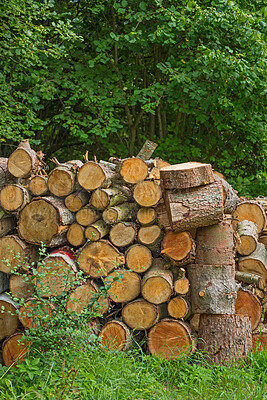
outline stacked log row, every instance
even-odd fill
[[[170,359],[191,354],[196,348],[196,336],[191,327],[198,328],[199,314],[223,316],[218,325],[229,331],[229,320],[233,324],[242,324],[239,319],[226,317],[234,314],[236,293],[231,224],[224,218],[225,210],[232,212],[240,201],[230,186],[214,175],[209,164],[189,163],[172,166],[160,159],[151,160],[153,145],[149,142],[136,158],[120,159],[111,159],[107,162],[86,159],[85,163],[76,160],[60,163],[54,159],[56,167],[47,175],[42,155],[30,150],[29,143],[23,142],[8,160],[4,161],[0,203],[4,211],[0,215],[0,251],[1,291],[6,291],[9,279],[9,290],[15,298],[25,301],[19,312],[20,320],[15,313],[3,313],[12,330],[4,331],[5,346],[10,352],[14,342],[14,362],[19,342],[13,336],[19,326],[29,329],[38,323],[38,317],[32,319],[34,304],[32,298],[36,292],[47,320],[39,322],[45,326],[56,311],[51,303],[54,296],[68,295],[66,310],[71,319],[89,308],[101,316],[100,335],[105,346],[122,350],[127,349],[131,343],[131,336],[137,332],[148,335],[148,351],[159,357]],[[38,249],[43,243],[50,251],[42,263],[38,263]],[[18,306],[4,294],[7,311]],[[258,290],[266,289],[265,278],[258,277]],[[79,269],[87,281],[80,284],[78,276]],[[107,299],[100,288],[104,283],[108,295]],[[6,336],[11,337],[9,346]],[[31,317],[26,315],[30,309]]]

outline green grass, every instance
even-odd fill
[[[150,399],[168,400],[172,399],[179,400],[210,400],[215,399],[230,400],[256,400],[267,399],[267,353],[251,353],[247,364],[243,363],[230,367],[210,366],[199,353],[190,359],[176,360],[170,362],[156,359],[138,349],[125,353],[106,352],[96,346],[73,348],[63,355],[58,353],[49,352],[45,354],[37,353],[15,368],[0,367],[0,400],[26,399],[30,400],[43,399],[55,400],[66,399],[111,400],[141,400]]]

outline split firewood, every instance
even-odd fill
[[[48,194],[48,178],[45,176],[40,175],[36,175],[31,177],[29,183],[29,189],[31,193],[35,196],[44,196]]]
[[[82,226],[75,222],[69,226],[67,233],[67,239],[68,241],[72,246],[77,247],[81,246],[86,242],[85,233],[85,227]]]
[[[76,192],[69,194],[65,199],[65,204],[68,209],[73,212],[77,212],[78,211],[84,206],[88,203],[89,199],[90,196],[88,192],[82,191],[76,191]]]
[[[190,162],[168,166],[161,169],[160,174],[160,178],[162,182],[164,189],[183,189],[187,188],[196,187],[209,184],[214,182],[214,178],[211,165],[197,162]]]
[[[261,276],[262,278],[267,279],[267,252],[265,247],[263,243],[258,243],[257,246],[256,250],[254,252],[247,256],[240,257],[238,261],[238,269],[241,271]]]
[[[101,218],[101,214],[99,211],[92,209],[90,206],[86,206],[82,208],[76,213],[76,220],[80,225],[84,226],[88,226],[92,224]]]
[[[156,357],[165,359],[170,360],[187,356],[193,354],[196,349],[196,339],[190,325],[184,322],[168,318],[166,318],[154,325],[151,329],[148,335],[148,348],[151,354]]]
[[[109,274],[104,280],[105,285],[110,298],[117,303],[123,303],[131,301],[139,296],[141,288],[141,280],[140,276],[136,273],[132,271],[120,269]]]
[[[87,239],[94,242],[99,240],[99,239],[103,238],[108,234],[110,230],[110,226],[104,221],[100,219],[95,222],[87,227],[86,227],[85,231],[85,235],[86,239]]]
[[[142,298],[140,298],[130,302],[123,307],[122,314],[123,321],[132,329],[139,330],[146,330],[150,328],[159,321],[167,316],[167,308],[166,303],[161,304],[157,305],[150,303]]]
[[[144,226],[148,226],[152,225],[156,222],[157,218],[157,213],[155,209],[151,207],[145,208],[147,207],[143,207],[139,209],[137,213],[137,221],[140,225]]]
[[[188,299],[178,296],[176,296],[171,299],[168,303],[168,312],[170,316],[176,319],[182,319],[186,320],[190,318],[191,314],[191,305]]]
[[[131,270],[138,273],[142,273],[146,271],[151,267],[153,260],[151,252],[147,247],[139,244],[135,244],[128,248],[125,254],[126,262],[127,267]]]
[[[236,314],[241,314],[250,317],[251,322],[252,330],[253,331],[257,328],[260,322],[262,314],[262,309],[261,304],[257,297],[250,291],[248,290],[243,289],[238,291],[235,306],[235,310]]]
[[[0,294],[0,341],[1,341],[6,337],[15,333],[18,328],[18,324],[19,322],[18,317],[16,311],[18,307],[17,306],[17,305],[8,294],[4,293]]]
[[[80,168],[77,174],[77,178],[79,183],[81,187],[88,191],[92,191],[96,189],[101,187],[106,188],[110,186],[112,182],[118,179],[118,174],[102,164],[91,161],[88,161]]]
[[[26,139],[21,142],[17,148],[10,156],[8,160],[8,169],[10,173],[14,176],[18,178],[25,178],[29,176],[32,172],[36,172],[40,163],[40,158],[37,157],[37,153],[30,147],[29,141],[30,140]]]
[[[117,187],[111,187],[107,189],[96,189],[92,194],[90,201],[90,205],[94,208],[99,210],[103,210],[107,208],[107,207],[111,207],[119,205],[124,203],[130,200],[131,198],[131,192],[128,188],[116,186]]]
[[[15,366],[25,360],[28,351],[29,343],[26,342],[28,341],[22,341],[23,333],[21,332],[16,332],[5,340],[2,347],[2,354],[4,365],[7,367]]]
[[[137,227],[135,223],[122,221],[114,225],[111,229],[109,235],[109,237],[111,241],[115,246],[120,247],[125,247],[130,245],[135,239],[137,232]]]
[[[90,242],[85,244],[80,250],[77,258],[77,262],[81,270],[93,278],[98,278],[103,276],[107,276],[116,266],[120,266],[125,263],[125,259],[124,255],[117,250],[109,241],[101,240],[97,242]]]
[[[167,232],[164,237],[162,241],[161,248],[162,248],[161,252],[167,259],[171,260],[173,265],[181,266],[186,265],[192,261],[195,253],[195,245],[193,240],[188,230],[183,232]]]
[[[143,296],[145,300],[157,305],[166,302],[170,299],[172,293],[173,285],[173,273],[169,270],[165,270],[161,268],[154,264],[145,274],[142,280],[141,287],[142,296]]]
[[[170,166],[170,163],[167,162],[159,158],[155,158],[154,163],[154,165],[149,172],[148,179],[156,180],[160,182],[160,170],[165,167]]]
[[[0,203],[3,209],[7,211],[7,212],[16,213],[20,212],[30,200],[30,196],[28,191],[22,186],[17,184],[9,184],[11,185],[7,185],[1,190],[0,195]]]
[[[101,340],[101,344],[111,350],[115,350],[124,351],[128,350],[132,342],[131,335],[129,328],[121,321],[114,320],[106,323],[101,329],[99,336]]]
[[[236,229],[237,236],[235,242],[236,248],[239,254],[244,256],[250,254],[256,250],[258,239],[258,232],[256,224],[251,221],[245,220],[238,222]]]
[[[242,201],[236,208],[236,209],[233,214],[233,226],[235,230],[239,221],[248,220],[253,222],[256,224],[258,231],[260,234],[265,227],[266,225],[266,214],[262,206],[256,202],[254,201]]]

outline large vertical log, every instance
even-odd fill
[[[241,315],[210,315],[204,314],[200,316],[200,323],[198,335],[198,347],[200,350],[204,350],[207,355],[207,361],[212,364],[228,365],[233,363],[241,358],[246,358],[249,352],[252,348],[252,336],[251,323],[249,317]]]

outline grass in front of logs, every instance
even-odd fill
[[[170,362],[156,359],[138,349],[124,353],[104,351],[97,344],[87,348],[85,347],[66,350],[64,355],[58,353],[48,352],[44,354],[37,353],[34,357],[28,359],[15,368],[0,367],[0,400],[26,399],[31,400],[41,399],[58,400],[62,399],[111,400],[143,400],[147,399],[174,400],[210,400],[215,399],[230,400],[262,400],[267,398],[267,352],[261,353],[251,353],[247,364],[241,364],[231,367],[219,367],[209,366],[201,355],[196,355],[190,359],[177,360]]]

